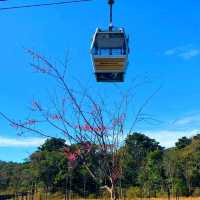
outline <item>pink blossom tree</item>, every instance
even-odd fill
[[[59,98],[51,99],[51,110],[37,100],[33,100],[31,104],[32,117],[25,120],[13,120],[0,111],[0,115],[3,116],[18,133],[23,134],[29,132],[46,137],[56,137],[50,134],[47,130],[54,130],[61,135],[60,136],[65,138],[68,144],[79,144],[77,148],[72,151],[68,148],[64,148],[63,152],[66,156],[71,166],[76,166],[76,163],[80,161],[84,166],[92,177],[101,187],[109,192],[111,200],[114,200],[119,198],[117,190],[117,186],[123,173],[121,162],[123,155],[120,151],[120,146],[125,136],[133,131],[135,124],[145,120],[154,120],[148,115],[143,114],[144,108],[157,91],[144,101],[144,102],[134,114],[135,115],[128,116],[129,112],[133,113],[128,106],[132,105],[134,94],[129,90],[124,92],[114,105],[105,105],[105,100],[99,96],[99,100],[90,95],[88,90],[83,88],[79,91],[72,89],[66,79],[67,66],[65,66],[61,69],[52,64],[43,56],[29,49],[27,52],[32,56],[34,61],[30,64],[36,72],[43,74],[54,79],[59,89],[61,94]],[[95,145],[95,150],[99,155],[98,169],[94,170],[88,165],[86,157],[90,154],[92,149]],[[134,85],[135,89],[138,85]]]

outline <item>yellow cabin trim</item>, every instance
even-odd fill
[[[125,68],[122,66],[96,66],[96,70],[107,69],[105,70],[114,69],[122,70]]]
[[[102,72],[107,72],[105,73],[114,72],[124,72],[126,63],[126,59],[124,58],[94,58],[94,62],[95,72],[99,73]]]

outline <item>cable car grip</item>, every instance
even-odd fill
[[[113,9],[114,0],[108,0],[108,4],[110,5],[110,18],[109,27],[109,31],[112,31],[113,25],[113,13],[112,9],[113,11],[112,7]]]

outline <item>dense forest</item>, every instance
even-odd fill
[[[139,133],[135,133],[128,136],[125,141],[121,146],[120,152],[123,153],[123,160],[121,164],[123,172],[120,180],[119,189],[122,195],[129,197],[138,197],[181,196],[200,196],[200,134],[190,138],[184,137],[179,139],[173,148],[166,149],[159,145],[157,141]],[[49,139],[25,160],[24,163],[17,163],[0,161],[0,193],[10,193],[30,191],[34,193],[41,191],[53,194],[53,193],[68,194],[81,197],[94,198],[105,194],[101,191],[88,172],[80,162],[75,166],[69,167],[68,162],[63,150],[66,146],[66,142],[62,139],[52,138]],[[95,154],[91,154],[88,159],[94,167],[98,159]]]

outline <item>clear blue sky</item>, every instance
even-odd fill
[[[196,134],[200,129],[200,25],[200,2],[195,0],[186,1],[176,0],[165,1],[161,0],[117,0],[114,10],[114,25],[124,27],[130,37],[130,63],[126,77],[126,82],[119,87],[123,89],[128,87],[134,77],[142,78],[147,76],[152,80],[152,84],[143,87],[138,102],[140,102],[162,84],[162,88],[146,108],[146,112],[152,114],[163,123],[156,126],[142,125],[136,129],[141,131],[158,140],[163,145],[167,147],[172,146],[177,139],[183,135],[190,136]],[[33,74],[28,66],[31,60],[26,54],[22,48],[32,48],[55,60],[64,60],[67,51],[70,55],[69,74],[92,86],[96,90],[107,91],[112,94],[112,86],[105,84],[96,84],[93,74],[89,52],[92,35],[97,27],[107,27],[108,21],[108,8],[105,0],[94,0],[93,2],[71,5],[4,11],[0,11],[0,89],[1,93],[0,104],[0,110],[12,117],[22,118],[26,112],[28,104],[34,97],[42,96],[45,91],[51,87],[51,83],[43,77]],[[18,137],[14,131],[10,128],[4,120],[0,119],[0,160],[6,160],[21,161],[29,155],[43,140],[34,136]],[[22,4],[28,2],[21,0],[14,0],[6,2],[0,2],[0,7]],[[53,2],[49,0],[33,0],[28,3],[40,3]]]

